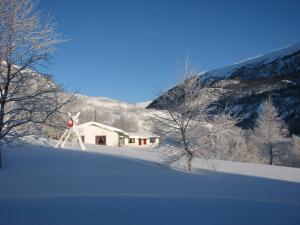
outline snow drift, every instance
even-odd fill
[[[157,154],[149,149],[139,151],[135,149],[105,148],[86,152],[73,150],[54,149],[49,147],[27,144],[23,146],[5,151],[5,169],[0,171],[0,225],[37,224],[41,225],[70,224],[74,225],[85,224],[175,224],[295,224],[300,224],[300,183],[227,173],[222,173],[196,168],[192,174],[171,169],[159,164]],[[234,170],[238,171],[249,164],[235,164]],[[299,170],[291,169],[296,172],[291,177],[299,176]],[[256,169],[262,171],[267,167],[261,166]]]

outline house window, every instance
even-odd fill
[[[98,145],[106,145],[106,136],[96,136],[95,139],[95,143]]]
[[[131,143],[135,143],[135,138],[129,138],[129,141],[127,142]]]
[[[143,144],[146,145],[147,143],[147,139],[143,139]]]
[[[81,139],[84,144],[85,142],[85,136],[81,136]]]
[[[156,143],[156,138],[154,137],[152,138],[150,138],[150,143]]]

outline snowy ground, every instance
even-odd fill
[[[27,144],[14,150],[5,150],[5,169],[0,170],[0,225],[42,225],[46,224],[53,225],[60,224],[64,225],[115,224],[135,224],[140,225],[147,224],[180,225],[203,224],[273,224],[300,224],[300,170],[291,168],[262,166],[249,164],[225,162],[218,161],[215,165],[218,171],[224,171],[228,173],[203,170],[200,161],[195,161],[196,165],[192,174],[168,168],[160,164],[160,154],[150,149],[140,150],[136,148],[100,148],[93,146],[88,146],[89,151],[64,150]],[[242,175],[247,173],[253,176]]]
[[[200,170],[210,170],[218,172],[222,172],[234,174],[244,175],[281,180],[296,182],[300,183],[300,169],[286,167],[263,165],[259,164],[243,163],[226,161],[216,160],[209,160],[199,159],[195,158],[193,162],[193,172],[196,173]],[[139,160],[143,160],[161,164],[163,164],[164,155],[160,152],[164,150],[159,150],[155,148],[148,147],[124,147],[120,148],[108,147],[93,145],[87,145],[88,151],[93,152],[111,155],[133,159]],[[174,165],[175,169],[183,170],[185,162],[180,162],[179,165]]]

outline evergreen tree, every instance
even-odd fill
[[[272,101],[271,95],[267,99],[263,104],[262,109],[256,121],[256,124],[254,130],[254,136],[261,152],[263,158],[268,158],[268,162],[271,166],[274,162],[274,159],[276,156],[274,149],[274,147],[278,142],[282,140],[287,136],[288,132],[287,126],[283,120],[279,117],[278,112]]]

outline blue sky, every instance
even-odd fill
[[[58,30],[71,40],[56,47],[57,51],[53,55],[53,64],[47,72],[54,75],[55,80],[68,86],[69,90],[76,90],[83,94],[93,96],[104,96],[132,103],[153,99],[161,91],[174,85],[177,79],[178,64],[183,61],[189,52],[190,57],[200,70],[207,70],[220,67],[300,41],[300,0],[294,0],[218,0],[197,1],[193,0],[154,0],[150,1],[116,0],[86,0],[82,1],[52,0],[40,0],[39,7],[47,12],[54,14],[54,20],[58,25]]]

